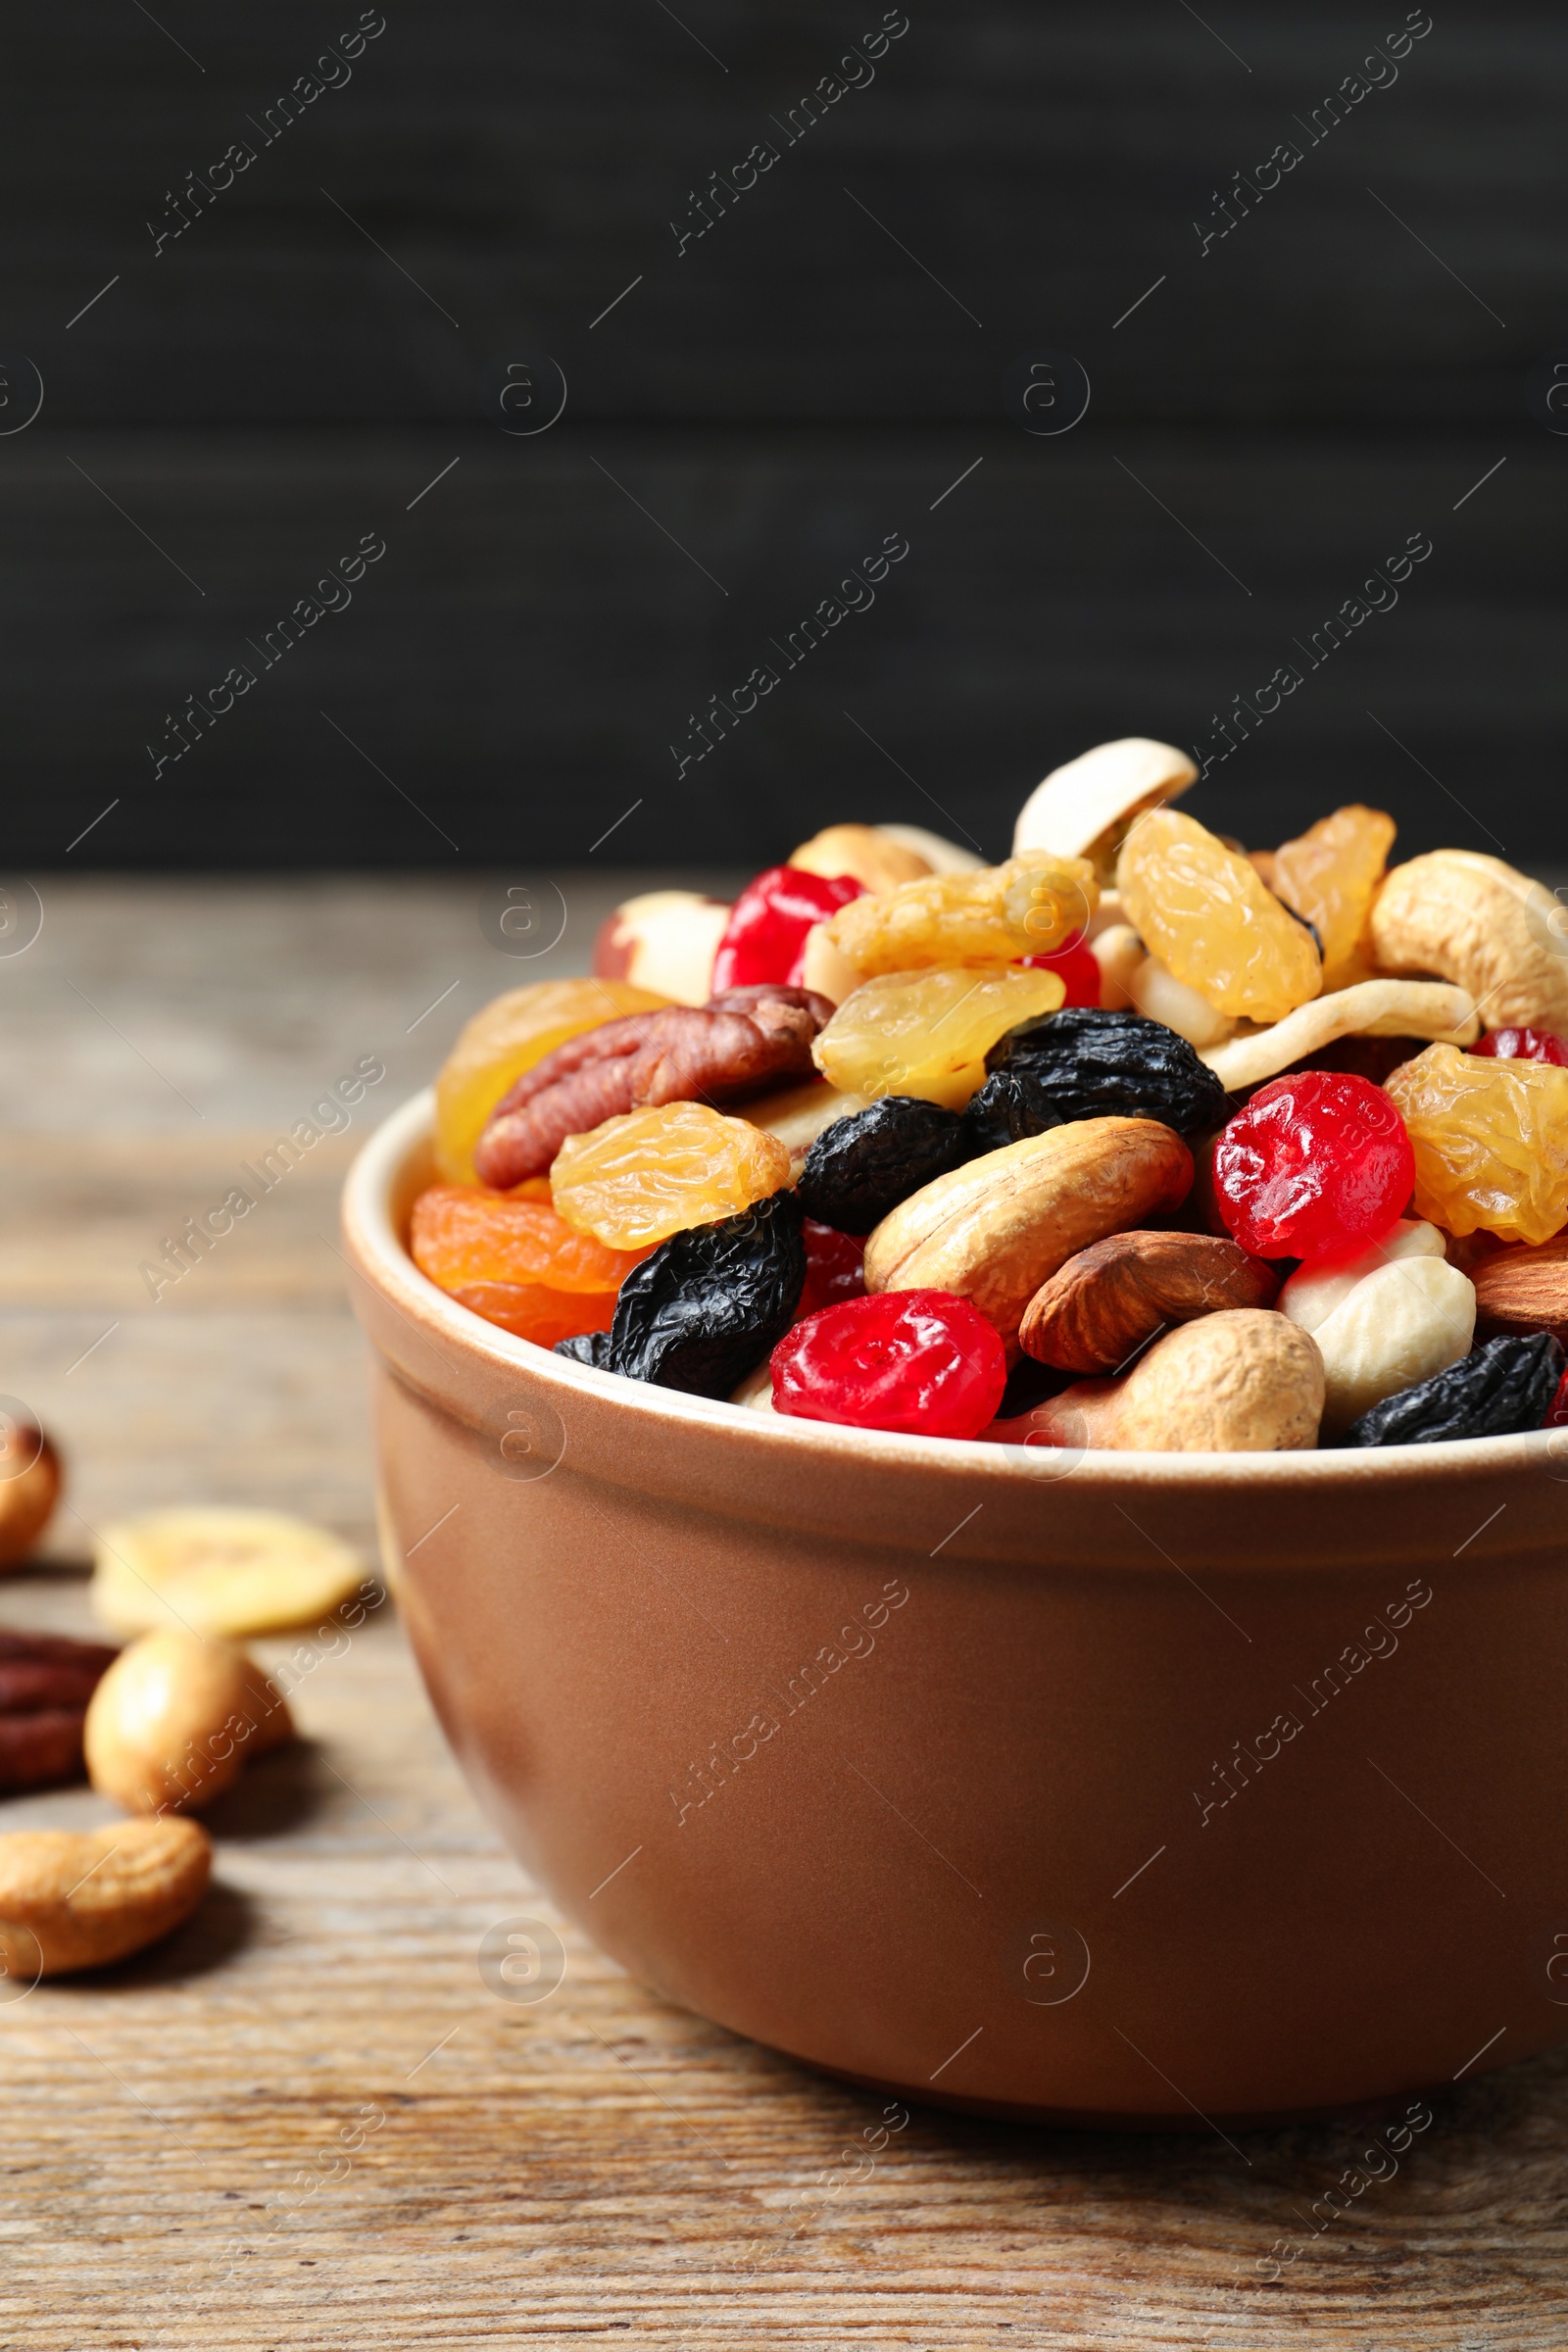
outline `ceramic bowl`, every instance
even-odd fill
[[[713,1403],[579,1367],[484,1324],[429,1284],[405,1253],[409,1205],[431,1174],[429,1095],[400,1109],[361,1152],[344,1197],[357,1306],[374,1352],[381,1490],[404,1613],[434,1705],[471,1785],[522,1861],[598,1945],[662,1995],[819,2067],[908,2098],[1051,2121],[1199,2127],[1318,2111],[1447,2083],[1568,2040],[1568,1431],[1362,1453],[1082,1455],[850,1431]]]

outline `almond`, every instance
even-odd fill
[[[1110,1235],[1071,1257],[1036,1294],[1024,1315],[1019,1336],[1024,1351],[1038,1360],[1077,1373],[1113,1372],[1164,1325],[1186,1323],[1224,1309],[1270,1307],[1279,1289],[1279,1275],[1231,1241],[1196,1233],[1136,1230]]]
[[[1535,1247],[1508,1247],[1490,1255],[1470,1271],[1476,1294],[1478,1330],[1486,1336],[1547,1331],[1568,1347],[1568,1231]]]
[[[998,1330],[1015,1361],[1018,1330],[1025,1309],[1042,1284],[1087,1245],[1181,1202],[1192,1181],[1192,1156],[1179,1136],[1157,1121],[1112,1117],[1068,1123],[984,1155],[921,1188],[873,1229],[865,1252],[866,1291],[937,1288],[968,1298]]]

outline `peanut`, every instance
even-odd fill
[[[1276,1312],[1254,1308],[1220,1312],[1180,1327],[1158,1341],[1124,1379],[1107,1430],[1092,1442],[1117,1450],[1193,1451],[1259,1451],[1303,1449],[1315,1446],[1324,1397],[1324,1368],[1314,1340]],[[1073,1392],[1067,1390],[1055,1403],[1065,1406]]]
[[[233,1644],[172,1629],[145,1636],[121,1654],[99,1683],[88,1705],[84,1728],[84,1751],[91,1785],[134,1813],[152,1813],[205,1803],[233,1784],[247,1759],[292,1737],[294,1727],[285,1701],[257,1665]]]
[[[0,1836],[0,1941],[9,1973],[47,1976],[109,1964],[168,1934],[195,1909],[209,1880],[213,1850],[204,1830],[190,1821],[166,1819],[120,1823],[85,1835],[57,1831],[18,1832]]]

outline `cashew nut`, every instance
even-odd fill
[[[1217,1010],[1196,989],[1177,979],[1159,959],[1147,955],[1123,982],[1129,1002],[1137,1010],[1176,1032],[1197,1048],[1205,1049],[1217,1046],[1232,1035],[1236,1026],[1235,1019]]]
[[[1182,795],[1197,778],[1199,770],[1187,755],[1173,747],[1151,739],[1127,738],[1101,744],[1048,774],[1027,799],[1015,823],[1013,856],[1039,850],[1091,858],[1102,878],[1108,881],[1122,835],[1137,815]]]
[[[85,1835],[56,1830],[10,1833],[0,1838],[0,1947],[6,1975],[23,1980],[110,1964],[172,1931],[196,1908],[210,1877],[213,1850],[205,1832],[193,1822],[168,1817],[154,1821],[121,1822]]]
[[[1199,1051],[1200,1055],[1231,1093],[1256,1085],[1341,1038],[1355,1035],[1429,1038],[1461,1045],[1472,1043],[1481,1030],[1475,1003],[1466,989],[1451,984],[1377,978],[1308,1002],[1270,1026]]]
[[[1379,965],[1394,972],[1434,972],[1466,988],[1492,1028],[1520,1024],[1568,1033],[1568,909],[1544,887],[1497,858],[1469,851],[1442,850],[1412,859],[1392,870],[1370,912],[1370,939]]]
[[[1439,1255],[1425,1254],[1394,1259],[1365,1274],[1312,1332],[1323,1360],[1325,1380],[1324,1433],[1336,1437],[1375,1404],[1456,1362],[1470,1350],[1476,1319],[1476,1293],[1470,1280]],[[1281,1308],[1294,1319],[1289,1283],[1280,1298]]]

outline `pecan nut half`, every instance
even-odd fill
[[[1219,1310],[1271,1307],[1280,1287],[1277,1272],[1231,1242],[1202,1234],[1157,1230],[1132,1230],[1109,1235],[1072,1256],[1039,1289],[1024,1314],[1019,1337],[1026,1354],[1058,1368],[1083,1374],[1113,1372],[1162,1327],[1190,1322]]]
[[[588,1133],[611,1117],[678,1101],[731,1102],[793,1078],[812,1077],[811,1043],[834,1009],[825,1000],[805,990],[780,985],[732,989],[704,1007],[672,1006],[654,1013],[625,1015],[570,1039],[525,1072],[497,1105],[474,1151],[479,1181],[501,1191],[547,1171],[567,1135]]]
[[[39,1788],[68,1783],[83,1776],[83,1721],[95,1686],[118,1653],[113,1647],[17,1631],[0,1631],[0,1791]]]

